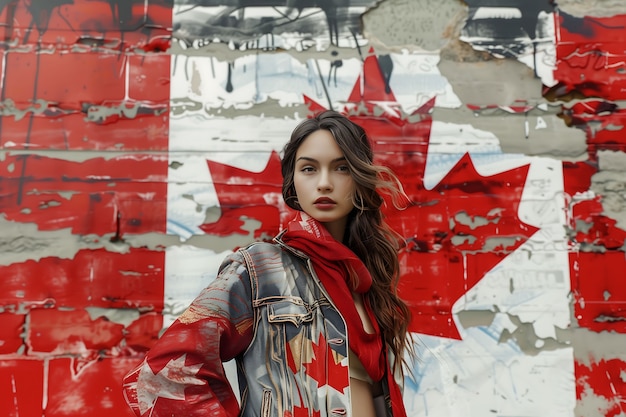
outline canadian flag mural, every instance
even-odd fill
[[[550,2],[511,2],[467,1],[468,17],[459,37],[475,49],[526,64],[542,82],[545,102],[560,108],[558,120],[537,103],[486,106],[462,101],[438,68],[439,51],[378,52],[360,31],[359,17],[377,1],[309,2],[290,1],[261,6],[246,1],[14,1],[0,1],[1,34],[0,201],[0,409],[8,416],[133,415],[122,398],[121,379],[190,301],[213,279],[225,255],[254,240],[270,239],[291,216],[281,198],[280,151],[294,126],[311,112],[330,107],[347,115],[366,129],[374,142],[377,161],[392,168],[399,176],[411,201],[403,211],[387,207],[388,220],[407,240],[400,256],[402,267],[401,292],[415,316],[410,326],[418,357],[410,363],[403,393],[410,416],[617,416],[623,414],[625,358],[617,346],[624,329],[624,227],[611,217],[611,208],[592,184],[592,176],[601,174],[599,154],[624,150],[623,127],[625,17],[573,17]],[[437,118],[437,110],[470,111],[478,118],[497,112],[513,120],[526,119],[527,136],[557,121],[587,135],[587,157],[575,161],[503,152],[500,137],[485,129]]]

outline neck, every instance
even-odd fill
[[[345,234],[346,224],[345,220],[340,222],[322,223],[322,224],[334,239],[343,244],[343,239]]]

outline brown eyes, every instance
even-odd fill
[[[316,172],[317,168],[313,166],[307,165],[308,166],[301,167],[298,171],[305,173],[311,173]],[[346,165],[340,165],[333,169],[335,170],[344,173],[349,173],[350,171],[349,167]]]

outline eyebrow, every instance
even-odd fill
[[[301,160],[303,160],[311,162],[319,162],[315,159],[310,157],[302,156],[295,161],[297,162]],[[331,161],[331,163],[340,162],[340,161],[344,161],[346,160],[345,156],[341,156],[343,157],[336,158]]]

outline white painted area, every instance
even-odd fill
[[[435,106],[449,108],[457,108],[463,104],[453,91],[449,82],[440,72],[438,66],[441,57],[438,52],[422,52],[416,53],[391,54],[393,65],[393,72],[390,81],[390,86],[397,100],[401,105],[405,112],[411,113],[436,96]]]
[[[203,109],[246,109],[255,104],[266,102],[269,98],[277,100],[285,107],[304,103],[304,94],[328,106],[326,91],[334,104],[347,99],[360,72],[361,62],[355,58],[341,60],[341,67],[336,71],[337,77],[331,71],[331,61],[310,59],[304,63],[287,53],[274,54],[252,54],[235,59],[230,68],[230,82],[233,88],[231,92],[227,92],[229,63],[205,56],[180,56],[172,63],[172,99],[189,98],[202,103]],[[322,83],[322,79],[326,87],[325,91]]]
[[[556,68],[556,34],[554,20],[554,14],[542,12],[539,15],[538,27],[542,32],[540,37],[537,41],[535,47],[535,55],[533,59],[532,53],[520,56],[518,60],[531,68],[535,68],[535,72],[545,86],[550,87],[554,86],[557,82],[554,78],[554,71]]]
[[[479,7],[474,14],[473,17],[474,20],[483,19],[518,19],[522,18],[522,14],[520,9],[513,7]]]
[[[201,155],[170,154],[170,166],[168,170],[168,182],[167,229],[168,234],[178,235],[182,240],[186,240],[193,236],[205,233],[198,227],[204,223],[206,210],[212,207],[219,207],[218,200],[209,170],[206,157]],[[181,164],[176,168],[172,167],[172,163]]]
[[[499,140],[493,133],[477,129],[470,125],[432,121],[431,132],[424,177],[424,184],[427,189],[433,189],[459,161],[465,154],[469,154],[478,173],[485,176],[508,170],[527,163],[525,160],[520,159],[520,155],[502,153]]]
[[[207,117],[196,115],[170,119],[170,159],[187,154],[206,157],[206,159],[211,160],[256,172],[261,171],[266,164],[268,158],[272,151],[280,152],[288,140],[293,129],[306,115],[296,115],[296,119],[249,116],[243,116],[235,118],[215,117]]]
[[[165,267],[165,297],[164,328],[168,327],[180,315],[208,284],[215,279],[220,265],[226,256],[233,252],[216,253],[210,250],[197,248],[190,245],[168,247],[166,252]]]
[[[530,417],[543,416],[572,417],[575,405],[575,384],[573,372],[573,356],[572,347],[556,351],[544,351],[534,357],[521,353],[513,343],[498,344],[496,330],[480,328],[468,333],[463,341],[457,341],[421,336],[415,340],[420,348],[418,353],[421,363],[416,372],[416,379],[406,378],[404,396],[408,415],[414,417],[422,416],[435,417],[445,416],[456,417],[481,417],[485,416]]]
[[[206,115],[210,110],[223,109],[246,109],[272,98],[287,110],[290,106],[304,104],[304,94],[330,109],[329,100],[334,109],[340,109],[349,97],[362,71],[362,62],[359,58],[341,59],[309,59],[304,63],[287,53],[253,54],[235,59],[230,68],[231,74],[229,79],[229,63],[206,56],[177,56],[172,60],[171,91],[173,114],[174,119],[178,111],[188,114]],[[390,55],[393,66],[389,83],[398,102],[407,113],[413,112],[435,96],[437,106],[455,108],[462,105],[446,78],[442,76],[438,68],[439,55],[435,53],[405,53]],[[197,110],[191,110],[191,102],[201,105]],[[229,80],[233,91],[226,91]]]

